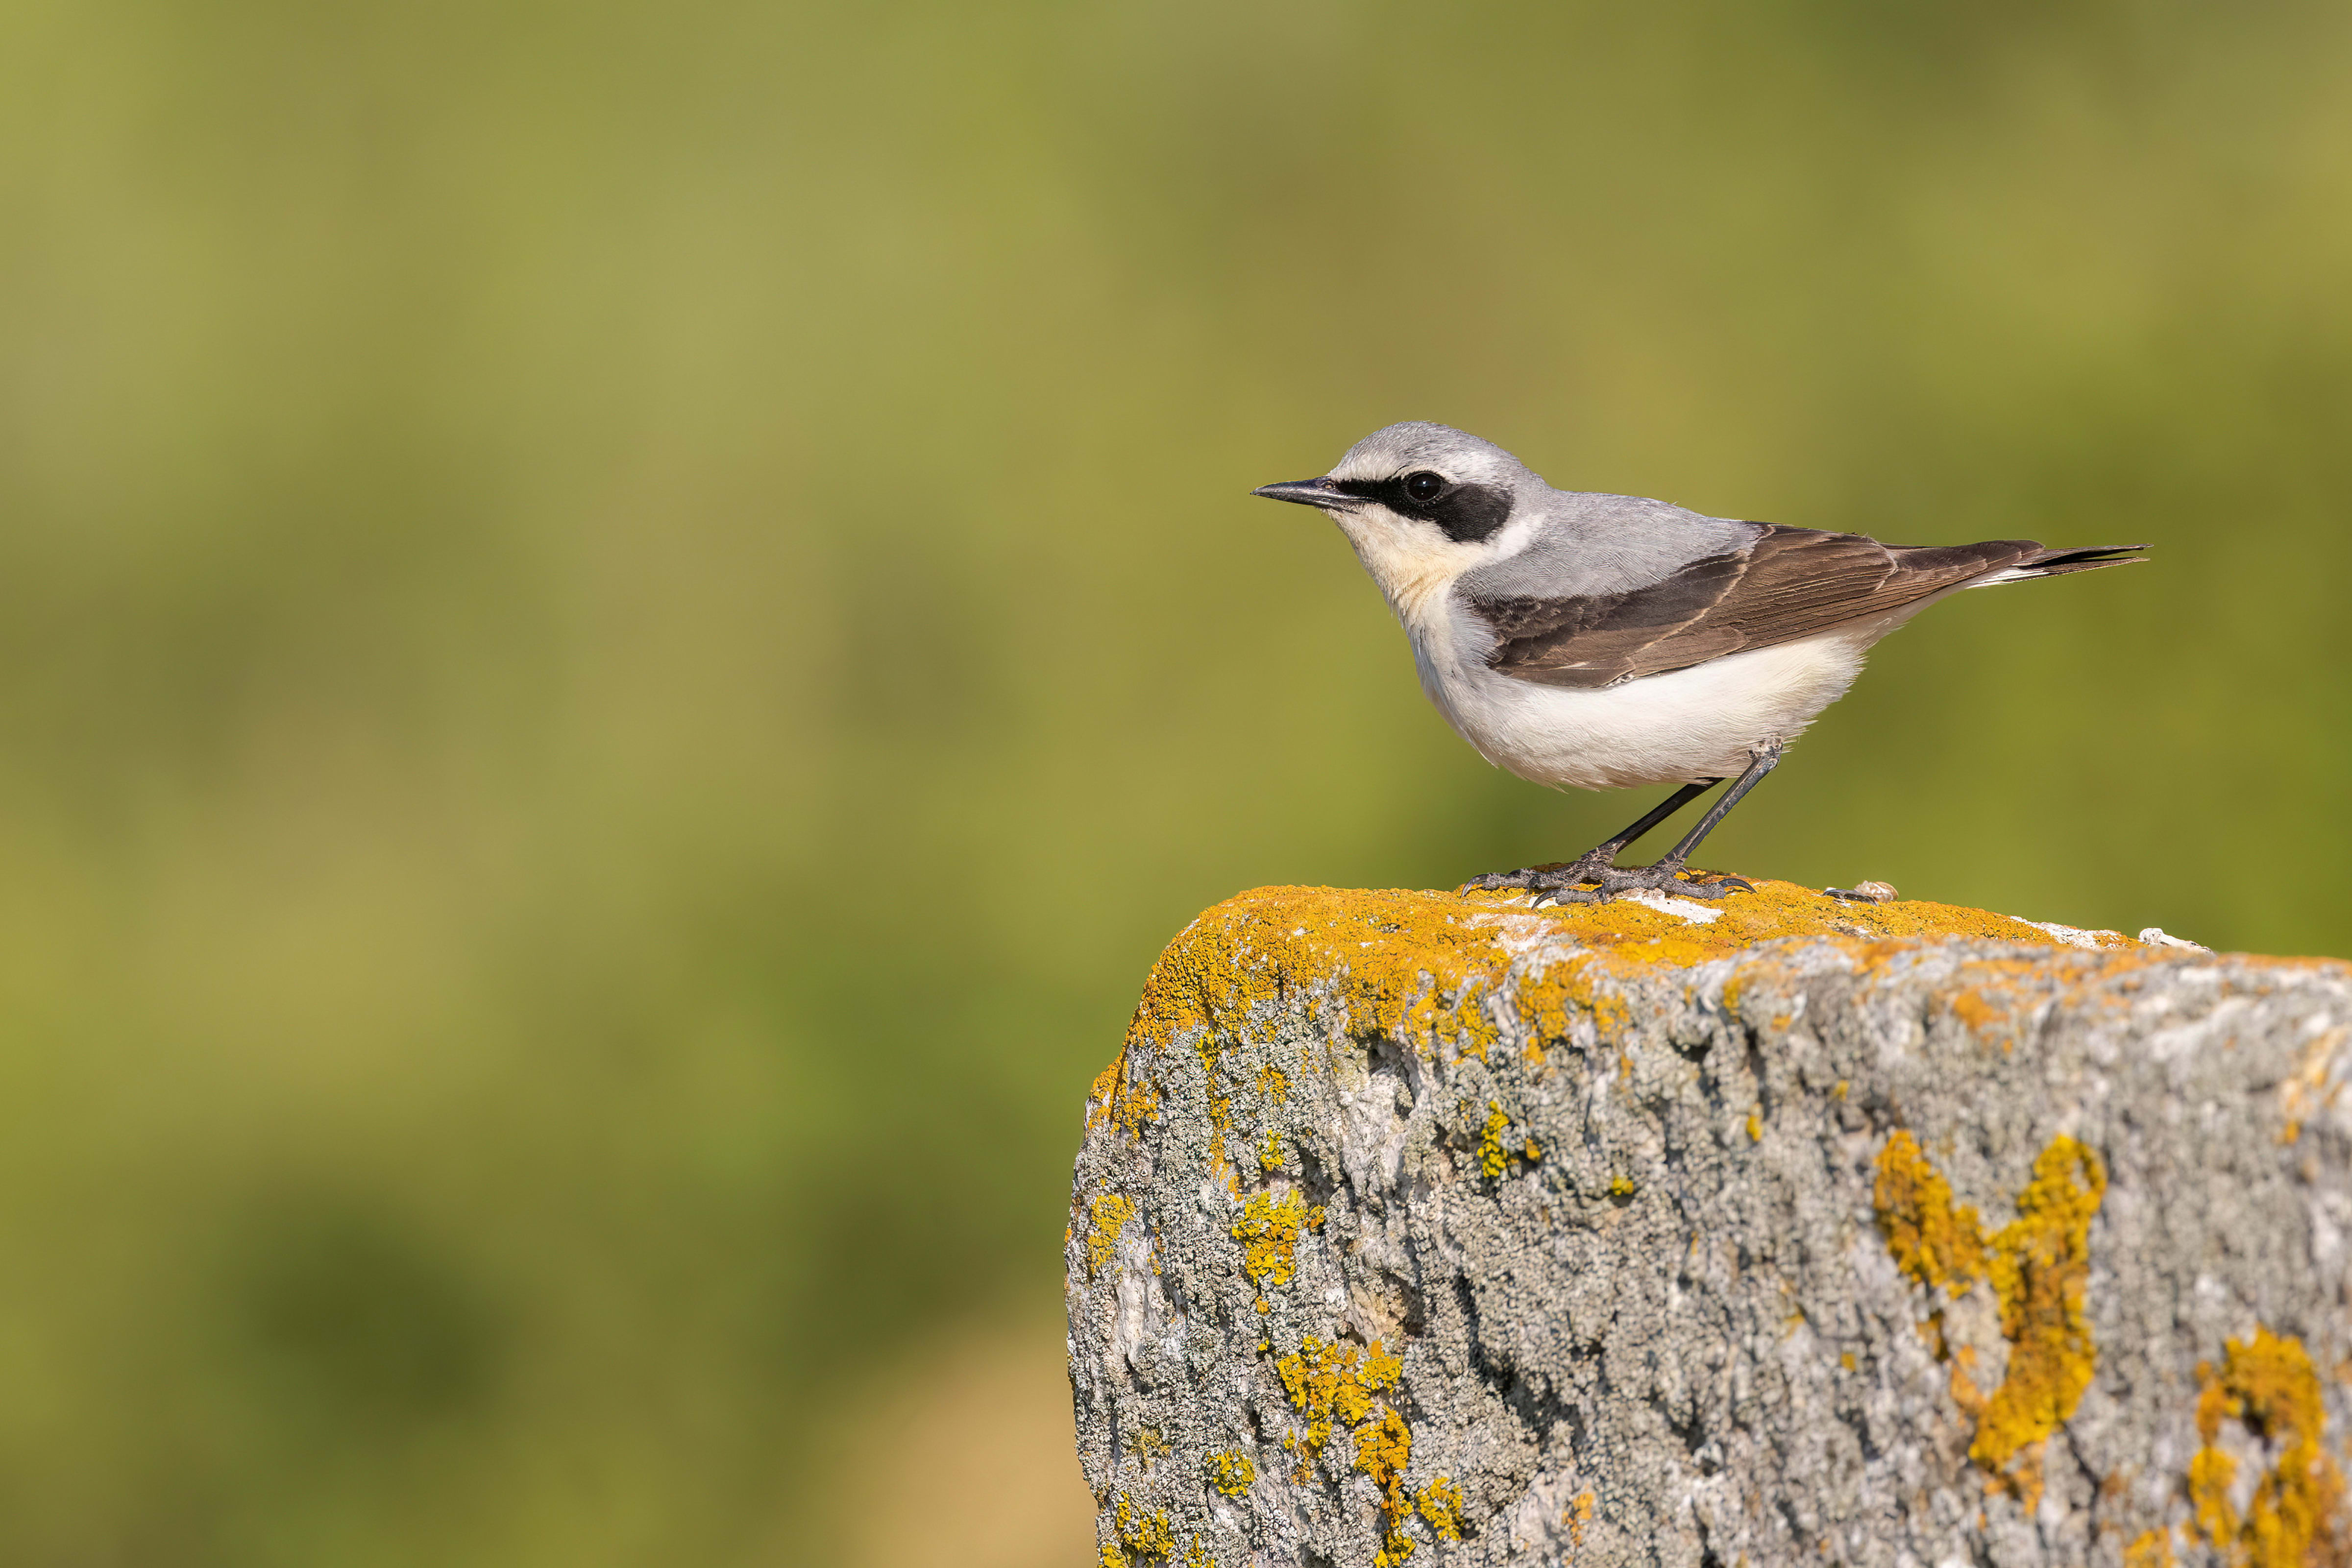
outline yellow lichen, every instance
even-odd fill
[[[1760,1111],[1751,1111],[1746,1120],[1746,1129],[1751,1142],[1759,1142],[1762,1134],[1762,1122]]]
[[[1612,1198],[1624,1199],[1632,1197],[1637,1191],[1635,1184],[1627,1176],[1621,1175],[1612,1176],[1607,1190]]]
[[[1163,953],[1147,981],[1129,1037],[1168,1042],[1200,1028],[1237,1036],[1252,1028],[1254,1009],[1282,999],[1288,978],[1327,978],[1346,1025],[1427,1046],[1443,1035],[1493,1035],[1480,1003],[1509,962],[1492,922],[1469,902],[1444,894],[1272,887],[1242,894],[1207,911]]]
[[[2236,1459],[2217,1448],[2206,1446],[2191,1458],[2186,1479],[2194,1527],[2207,1542],[2225,1542],[2236,1536],[2237,1516],[2228,1495],[2235,1478]]]
[[[1951,1284],[1956,1294],[1981,1273],[1983,1243],[1974,1207],[1953,1207],[1948,1182],[1927,1162],[1911,1133],[1899,1129],[1891,1135],[1877,1162],[1874,1207],[1882,1234],[1897,1266],[1918,1283],[1932,1290]]]
[[[1277,1067],[1268,1065],[1261,1069],[1257,1076],[1257,1083],[1261,1093],[1269,1100],[1279,1103],[1286,1100],[1289,1089],[1288,1076]]]
[[[1239,1176],[1227,1155],[1224,1142],[1231,1122],[1231,1096],[1219,1093],[1220,1081],[1219,1069],[1227,1040],[1215,1030],[1202,1030],[1194,1036],[1194,1051],[1201,1062],[1207,1089],[1207,1108],[1212,1129],[1207,1153],[1211,1172],[1237,1197],[1242,1189]]]
[[[2157,1528],[2143,1532],[2126,1546],[2124,1553],[2124,1568],[2171,1568],[2175,1562],[2169,1528]]]
[[[1874,1204],[1882,1234],[1898,1267],[1922,1286],[1956,1298],[1981,1277],[1990,1283],[1999,1304],[2000,1333],[2011,1346],[2002,1384],[1980,1401],[1967,1352],[1953,1356],[1952,1388],[1957,1402],[1977,1421],[1969,1457],[2031,1506],[2040,1495],[2042,1444],[2074,1410],[2094,1373],[2095,1350],[2084,1308],[2088,1274],[2088,1230],[2105,1192],[2105,1177],[2095,1155],[2071,1137],[2058,1136],[2035,1159],[2032,1179],[2016,1201],[2018,1218],[1987,1239],[1971,1207],[1952,1205],[1949,1184],[1929,1163],[1908,1131],[1892,1134],[1877,1162]],[[1940,1319],[1931,1313],[1936,1349],[1944,1351]]]
[[[1106,1124],[1118,1125],[1131,1136],[1139,1136],[1142,1123],[1158,1118],[1156,1097],[1150,1086],[1129,1071],[1129,1052],[1123,1049],[1118,1058],[1098,1075],[1090,1089],[1087,1119],[1089,1129]]]
[[[1194,1533],[1182,1559],[1183,1568],[1217,1568],[1215,1559],[1203,1544],[1199,1535]]]
[[[1447,1476],[1440,1474],[1416,1494],[1416,1504],[1422,1516],[1439,1538],[1457,1543],[1461,1539],[1460,1523],[1465,1503],[1462,1492]]]
[[[1205,1462],[1210,1485],[1216,1490],[1231,1498],[1238,1499],[1247,1494],[1255,1482],[1256,1474],[1255,1463],[1249,1455],[1236,1448],[1210,1454]]]
[[[1507,1166],[1509,1155],[1501,1141],[1501,1134],[1508,1129],[1509,1119],[1497,1102],[1488,1101],[1489,1113],[1483,1129],[1479,1150],[1481,1173],[1490,1179],[1499,1177]]]
[[[1510,1119],[1498,1102],[1490,1100],[1479,1145],[1479,1163],[1482,1175],[1489,1179],[1500,1178],[1514,1157],[1532,1163],[1541,1158],[1539,1147],[1533,1139],[1524,1139],[1517,1150],[1504,1143],[1504,1134],[1509,1131]]]
[[[1759,942],[1797,936],[1834,940],[1874,967],[1937,940],[1961,936],[2042,947],[2063,946],[2052,934],[2001,915],[1913,900],[1858,909],[1790,883],[1765,881],[1713,904],[1719,917],[1703,925],[1630,901],[1529,910],[1522,894],[1273,887],[1246,892],[1204,912],[1163,952],[1148,979],[1127,1038],[1129,1047],[1147,1041],[1171,1046],[1199,1029],[1235,1040],[1261,1028],[1292,997],[1340,1028],[1384,1035],[1431,1052],[1449,1041],[1456,1053],[1483,1056],[1496,1033],[1489,1002],[1499,991],[1529,923],[1585,951],[1518,980],[1514,1001],[1538,1056],[1542,1040],[1564,1038],[1575,1018],[1589,1017],[1602,1036],[1619,1033],[1626,1021],[1622,1001],[1596,988],[1602,977],[1662,964],[1687,966],[1735,955]],[[1117,1071],[1097,1082],[1092,1113],[1134,1130],[1155,1114],[1150,1085]],[[1223,1044],[1197,1042],[1215,1102]],[[2102,966],[2144,964],[2152,951],[2126,943],[2128,950],[2099,954]]]
[[[1378,1418],[1364,1422],[1354,1430],[1353,1468],[1368,1476],[1380,1494],[1383,1541],[1373,1559],[1374,1568],[1393,1568],[1412,1556],[1416,1545],[1403,1534],[1403,1525],[1412,1510],[1412,1500],[1402,1480],[1410,1463],[1411,1434],[1401,1416],[1391,1406],[1383,1406]]]
[[[1352,1428],[1370,1418],[1374,1394],[1393,1385],[1402,1367],[1400,1359],[1384,1352],[1381,1342],[1374,1341],[1364,1354],[1364,1364],[1358,1368],[1358,1346],[1341,1342],[1326,1343],[1310,1335],[1304,1337],[1301,1352],[1277,1360],[1276,1371],[1292,1406],[1308,1419],[1304,1446],[1309,1463],[1320,1454],[1336,1424]]]
[[[1435,1477],[1416,1497],[1404,1485],[1412,1445],[1410,1430],[1400,1412],[1376,1396],[1397,1385],[1402,1363],[1376,1341],[1363,1350],[1344,1342],[1324,1343],[1311,1335],[1304,1337],[1299,1353],[1279,1359],[1276,1368],[1289,1402],[1308,1421],[1305,1434],[1286,1436],[1284,1447],[1301,1455],[1301,1465],[1292,1480],[1303,1482],[1336,1429],[1347,1429],[1352,1437],[1352,1468],[1367,1476],[1379,1492],[1382,1536],[1374,1568],[1394,1568],[1412,1555],[1416,1546],[1404,1529],[1415,1509],[1441,1538],[1457,1542],[1464,1498],[1447,1476]]]
[[[1302,1229],[1319,1228],[1326,1217],[1322,1208],[1309,1208],[1295,1188],[1276,1196],[1263,1192],[1252,1196],[1244,1207],[1243,1217],[1231,1227],[1231,1236],[1244,1243],[1243,1269],[1261,1292],[1269,1284],[1278,1287],[1289,1284],[1295,1273],[1297,1242]]]
[[[1733,955],[1758,942],[1791,936],[1838,940],[1876,962],[1914,950],[1922,942],[1961,936],[2048,947],[2061,945],[2050,934],[2006,915],[1907,900],[1860,911],[1789,883],[1766,881],[1714,904],[1718,919],[1696,925],[1673,914],[1624,901],[1528,910],[1521,895],[1274,887],[1242,894],[1203,913],[1165,950],[1150,972],[1128,1040],[1172,1044],[1198,1029],[1235,1040],[1254,1030],[1302,983],[1314,982],[1346,1028],[1381,1034],[1429,1051],[1448,1040],[1459,1054],[1483,1055],[1496,1032],[1487,1005],[1511,967],[1513,949],[1503,942],[1507,920],[1516,931],[1530,921],[1586,952],[1522,979],[1515,998],[1520,1018],[1538,1039],[1564,1037],[1576,1016],[1590,1016],[1601,1034],[1617,1033],[1625,1021],[1622,1002],[1594,988],[1601,976],[1660,964],[1690,965]],[[1131,1127],[1152,1113],[1147,1086],[1108,1075],[1094,1097],[1104,1111]],[[1211,1045],[1202,1054],[1214,1088],[1222,1046]]]
[[[2000,1303],[2001,1333],[2011,1347],[2006,1374],[1979,1422],[1970,1458],[1998,1475],[2029,1445],[2037,1446],[2072,1415],[2093,1377],[2096,1353],[2084,1309],[2088,1275],[2088,1228],[2104,1197],[2106,1178],[2095,1155],[2071,1137],[2061,1135],[2035,1159],[2032,1180],[2016,1201],[2018,1218],[1993,1238],[1988,1273]],[[2038,1472],[2027,1485],[2032,1498],[2039,1498]]]
[[[1093,1226],[1087,1245],[1090,1278],[1099,1273],[1113,1259],[1121,1231],[1137,1211],[1133,1200],[1122,1195],[1104,1194],[1094,1198],[1090,1206]]]
[[[2339,1563],[2352,1556],[2352,1528],[2347,1528],[2344,1478],[2321,1442],[2325,1420],[2318,1375],[2304,1346],[2293,1336],[2275,1336],[2258,1323],[2251,1339],[2226,1341],[2221,1369],[2200,1364],[2197,1422],[2203,1446],[2190,1463],[2188,1479],[2194,1530],[2234,1568],[2299,1568],[2307,1563]],[[2257,1483],[2242,1518],[2231,1500],[2237,1462],[2219,1447],[2224,1422],[2237,1424],[2275,1457]]]
[[[1269,1129],[1264,1134],[1258,1153],[1258,1163],[1263,1173],[1270,1174],[1283,1170],[1286,1164],[1286,1154],[1280,1136],[1276,1131]]]
[[[1168,1514],[1164,1509],[1146,1514],[1127,1492],[1120,1492],[1116,1499],[1113,1521],[1118,1543],[1103,1547],[1102,1560],[1108,1568],[1116,1568],[1120,1560],[1116,1553],[1123,1550],[1129,1557],[1165,1558],[1175,1552],[1175,1544]]]
[[[1629,1018],[1622,999],[1596,990],[1593,955],[1587,954],[1563,960],[1521,980],[1517,996],[1517,1010],[1528,1035],[1526,1053],[1531,1061],[1541,1061],[1543,1041],[1567,1038],[1574,1019],[1580,1014],[1591,1018],[1597,1034],[1606,1038],[1620,1032]]]

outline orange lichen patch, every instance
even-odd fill
[[[1261,1094],[1270,1100],[1279,1103],[1286,1100],[1290,1085],[1288,1077],[1281,1069],[1268,1064],[1261,1070],[1257,1076],[1257,1082]]]
[[[1106,1194],[1094,1198],[1090,1206],[1092,1227],[1087,1244],[1090,1279],[1098,1273],[1112,1260],[1121,1231],[1137,1211],[1133,1200],[1122,1195]]]
[[[1906,942],[1960,937],[2044,946],[2062,945],[2049,933],[2010,916],[1916,899],[1864,907],[1828,898],[1818,891],[1781,882],[1759,880],[1754,890],[1707,904],[1720,917],[1703,925],[1626,901],[1549,908],[1538,914],[1556,922],[1563,938],[1638,962],[1697,963],[1728,956],[1759,942],[1808,936]],[[1468,902],[1496,904],[1518,895],[1478,892],[1465,896]]]
[[[1989,1403],[1989,1397],[1981,1391],[1975,1379],[1977,1365],[1976,1353],[1973,1347],[1963,1345],[1951,1351],[1950,1392],[1956,1405],[1973,1423],[1980,1422]]]
[[[1595,1505],[1595,1493],[1587,1490],[1574,1499],[1570,1509],[1564,1513],[1563,1521],[1570,1528],[1571,1547],[1580,1547],[1584,1531],[1593,1516]]]
[[[2170,1529],[2158,1528],[2145,1531],[2126,1545],[2124,1553],[2124,1568],[2172,1568],[2174,1558]]]
[[[2008,1025],[2051,998],[2053,978],[2073,997],[2103,995],[2110,1007],[2127,1008],[2129,993],[2120,989],[2099,994],[2091,988],[2179,956],[2178,953],[2125,939],[2125,946],[2065,952],[2061,967],[2016,958],[1978,958],[1958,967],[1946,991],[1946,1004],[1961,1021],[1979,1030],[1991,1025]]]
[[[2299,1069],[2279,1085],[2279,1102],[2285,1119],[2276,1139],[2280,1144],[2287,1145],[2298,1141],[2304,1124],[2315,1117],[2335,1108],[2344,1088],[2335,1072],[2336,1061],[2351,1030],[2340,1026],[2324,1030],[2305,1046]]]
[[[1988,1397],[1980,1396],[1966,1350],[1952,1356],[1952,1390],[1957,1403],[1977,1421],[1970,1458],[2031,1506],[2039,1499],[2041,1448],[2045,1439],[2072,1415],[2093,1375],[2096,1354],[2084,1309],[2088,1273],[2088,1228],[2103,1198],[2106,1178],[2095,1155],[2071,1137],[2059,1135],[2035,1158],[2032,1179],[2016,1201],[2018,1218],[1990,1238],[1983,1234],[1972,1207],[1952,1205],[1949,1184],[1934,1169],[1909,1132],[1897,1130],[1879,1156],[1874,1202],[1883,1235],[1898,1267],[1923,1287],[1957,1297],[1981,1277],[1990,1282],[1999,1304],[2000,1332],[2011,1347],[2002,1382]],[[1939,1356],[1947,1354],[1939,1312],[1924,1327]]]
[[[1286,1286],[1295,1275],[1296,1245],[1302,1229],[1320,1228],[1327,1218],[1324,1209],[1307,1207],[1302,1196],[1295,1189],[1276,1196],[1262,1192],[1252,1196],[1245,1206],[1243,1216],[1231,1228],[1231,1236],[1244,1243],[1243,1269],[1261,1292],[1267,1285]]]
[[[2007,1021],[2010,1014],[1994,1007],[1977,991],[1963,991],[1950,998],[1948,1004],[1953,1014],[1972,1029],[1980,1030]]]
[[[2011,959],[1981,959],[1964,965],[1943,999],[1948,1009],[1972,1031],[1981,1036],[2010,1030],[2020,1013],[2028,1011],[2045,998],[2050,974],[2046,966],[2033,961]],[[2125,967],[2134,967],[2147,959],[2126,957]],[[2094,963],[2090,967],[2102,971],[2108,966]]]
[[[2204,1445],[2189,1465],[2188,1482],[2195,1531],[2233,1568],[2300,1568],[2306,1563],[2344,1562],[2352,1552],[2352,1532],[2345,1516],[2345,1479],[2321,1442],[2325,1419],[2317,1372],[2302,1344],[2293,1336],[2275,1336],[2259,1323],[2249,1341],[2228,1340],[2221,1370],[2200,1363],[2197,1423]],[[2231,1499],[2237,1462],[2219,1447],[2224,1422],[2238,1424],[2273,1457],[2241,1517]]]

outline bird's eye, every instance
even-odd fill
[[[1435,498],[1447,487],[1447,481],[1440,475],[1428,471],[1417,471],[1405,476],[1402,482],[1403,488],[1407,496],[1417,503],[1426,503]]]

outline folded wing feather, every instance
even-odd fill
[[[1744,549],[1696,561],[1656,584],[1622,593],[1578,597],[1473,597],[1469,602],[1498,639],[1486,662],[1497,673],[1546,685],[1589,689],[1685,667],[1743,651],[1794,642],[1891,615],[1992,574],[2048,575],[2119,563],[2126,546],[2051,550],[2032,540],[1996,540],[1959,546],[1889,546],[1864,536],[1759,524],[1764,531]]]

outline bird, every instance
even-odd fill
[[[2056,548],[2017,538],[1950,546],[1890,546],[1868,536],[1712,517],[1654,499],[1556,489],[1502,447],[1449,425],[1416,421],[1391,424],[1367,435],[1320,477],[1257,486],[1253,496],[1320,508],[1344,535],[1408,633],[1422,688],[1456,733],[1489,762],[1540,785],[1597,790],[1672,783],[1680,787],[1661,804],[1573,861],[1483,874],[1461,889],[1527,889],[1538,907],[1662,894],[1714,901],[1753,887],[1745,878],[1689,868],[1698,845],[1779,762],[1785,747],[1856,680],[1867,649],[1935,601],[1958,591],[2138,562],[2147,545]],[[1732,782],[1667,854],[1649,866],[1619,867],[1616,858],[1633,843],[1726,779]]]

